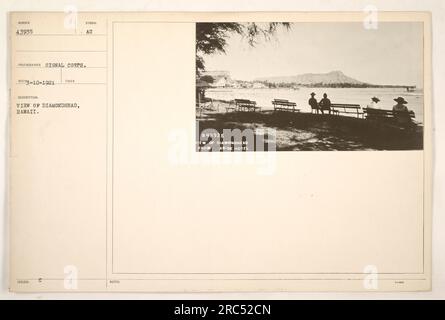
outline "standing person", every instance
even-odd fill
[[[372,97],[371,99],[371,103],[368,106],[368,108],[376,109],[380,109],[380,106],[378,106],[378,102],[380,102],[380,99],[376,97]]]
[[[323,94],[323,99],[320,100],[319,106],[322,113],[323,114],[324,114],[324,110],[328,110],[330,115],[331,113],[331,102],[328,98],[326,93]]]
[[[408,109],[406,105],[408,103],[403,97],[399,97],[393,100],[397,102],[397,104],[393,106],[393,108],[394,116],[398,124],[399,124],[406,127],[410,125],[412,123],[410,114]]]
[[[310,95],[311,95],[311,97],[308,102],[308,103],[311,107],[311,114],[313,109],[314,110],[315,108],[317,115],[319,112],[319,108],[318,103],[316,99],[313,97],[316,95],[313,91]]]

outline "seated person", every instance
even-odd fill
[[[378,102],[380,102],[380,99],[376,97],[372,97],[371,99],[371,103],[366,107],[374,109],[380,109],[379,105],[378,107]]]
[[[308,102],[308,103],[311,107],[311,113],[315,108],[317,115],[319,112],[319,108],[317,100],[314,98],[315,94],[313,91],[310,95],[311,95],[311,97]]]
[[[325,92],[323,95],[323,99],[320,100],[319,106],[322,113],[323,114],[324,114],[324,110],[328,110],[330,115],[331,113],[331,101],[327,98],[327,94]]]
[[[378,101],[379,103],[380,99],[376,97],[372,97],[371,99],[371,103],[367,105],[367,108],[372,109],[380,109],[379,105],[378,107]],[[367,117],[367,119],[378,119],[375,114],[375,110],[374,113],[372,110],[368,110]]]
[[[397,102],[397,104],[393,106],[393,108],[394,116],[398,124],[399,124],[406,127],[411,125],[412,123],[411,116],[410,116],[408,108],[406,106],[407,102],[403,97],[399,97],[393,100]]]

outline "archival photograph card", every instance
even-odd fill
[[[9,152],[10,290],[16,292],[237,292],[312,291],[427,291],[431,289],[431,16],[424,12],[227,12],[221,13],[73,12],[10,12],[10,148]]]

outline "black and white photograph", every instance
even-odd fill
[[[375,25],[367,25],[362,22],[319,22],[221,23],[196,23],[196,97],[197,151],[342,151],[365,150],[423,150],[424,103],[423,82],[423,22],[380,22]]]

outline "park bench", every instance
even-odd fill
[[[236,111],[236,107],[232,105],[227,106],[225,108],[227,113],[228,112],[232,112]]]
[[[261,107],[256,106],[256,103],[257,102],[246,99],[235,99],[234,102],[235,102],[236,110],[239,111],[250,111],[254,112],[261,109]]]
[[[365,115],[366,119],[376,119],[374,120],[383,119],[392,119],[399,113],[406,113],[406,111],[397,111],[381,109],[377,109],[366,107],[367,108],[363,108],[363,114]],[[413,110],[407,112],[409,113],[410,118],[415,118],[415,114]]]
[[[225,106],[225,109],[227,113],[229,112],[233,112],[237,111],[235,102],[236,101],[232,100],[227,103],[229,104]]]
[[[340,113],[345,114],[356,114],[357,118],[362,117],[363,117],[363,112],[360,112],[361,107],[357,104],[331,104],[331,108],[332,114],[339,115]]]
[[[291,102],[287,100],[283,99],[274,99],[272,102],[272,103],[274,107],[274,111],[282,111],[301,112],[299,111],[301,110],[296,108],[296,104],[295,102]]]
[[[318,105],[317,103],[317,107],[315,107],[311,105],[311,113],[317,113],[317,110],[319,110]]]
[[[218,105],[215,103],[214,103],[213,99],[207,98],[205,99],[201,100],[203,101],[196,102],[196,109],[202,111],[218,111],[219,109],[219,105]]]
[[[200,117],[201,117],[203,112],[208,111],[217,111],[219,110],[219,106],[216,106],[213,101],[212,99],[203,99],[202,101],[196,102],[196,114]]]

